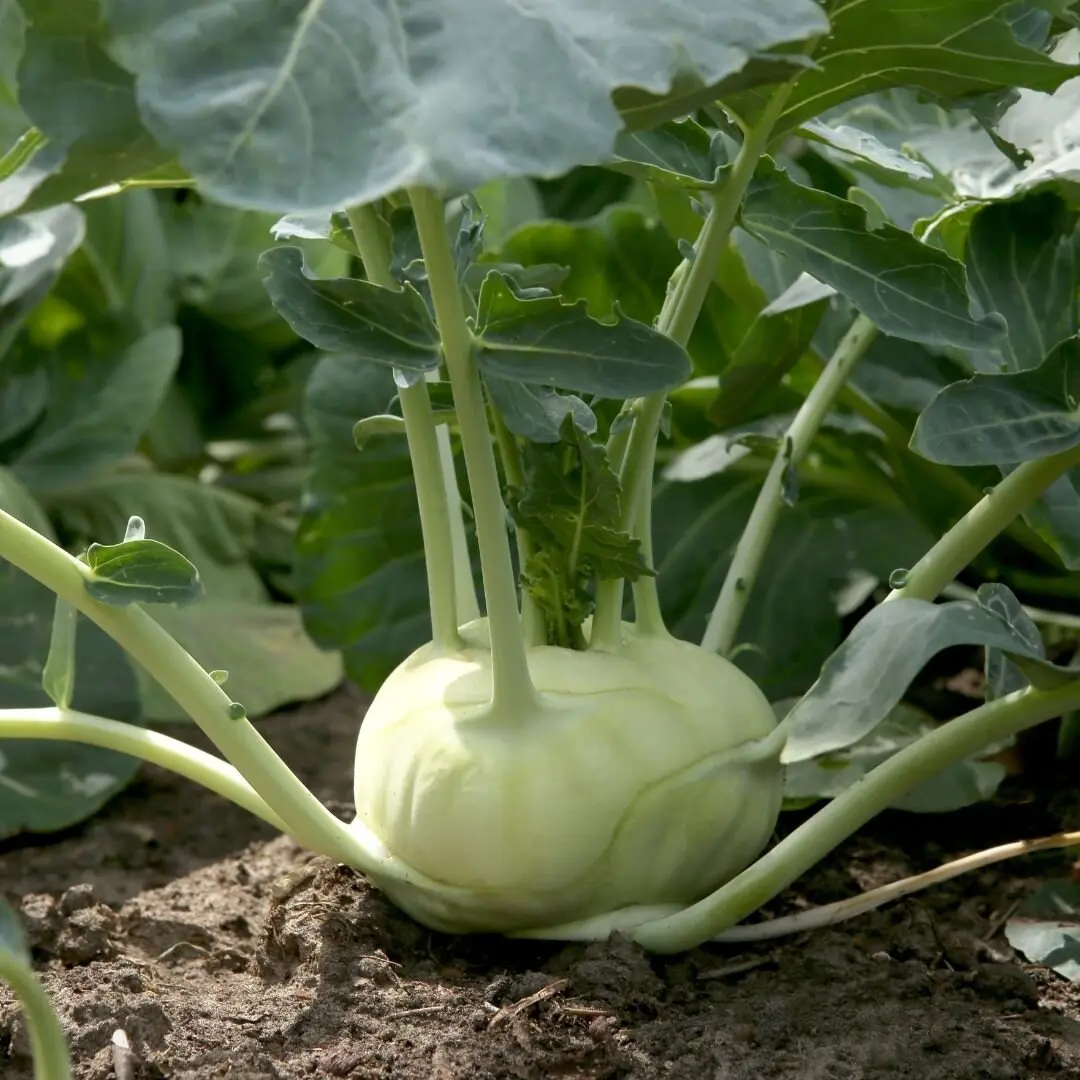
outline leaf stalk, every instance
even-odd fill
[[[737,630],[781,511],[787,471],[796,469],[804,458],[835,399],[854,367],[879,332],[864,315],[855,319],[796,415],[777,452],[742,534],[701,642],[703,648],[728,656],[734,647]]]
[[[447,234],[443,200],[425,187],[409,190],[455,404],[471,490],[490,633],[492,665],[492,711],[507,717],[534,711],[539,700],[529,672],[503,502],[471,331],[467,322],[451,246]]]
[[[934,600],[974,558],[1041,496],[1044,491],[1071,468],[1080,464],[1080,446],[1048,457],[1022,463],[1011,472],[945,534],[907,573],[904,585],[891,591],[885,601],[903,598]]]
[[[457,595],[459,574],[451,532],[450,498],[427,383],[419,380],[409,386],[399,386],[398,391],[416,486],[425,558],[433,642],[448,653],[462,647],[459,633],[460,617]],[[391,253],[382,230],[382,224],[371,205],[349,208],[347,215],[368,280],[377,286],[398,291],[400,286],[391,273]],[[475,594],[470,574],[468,589]]]

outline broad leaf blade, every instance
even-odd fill
[[[565,304],[557,297],[520,298],[506,275],[494,270],[486,276],[478,303],[479,343],[477,362],[485,375],[534,385],[551,386],[610,399],[636,397],[676,386],[690,376],[692,368],[689,356],[680,345],[644,324],[623,317],[614,323],[601,323],[587,315],[583,304]]]
[[[1056,347],[1039,367],[1000,375],[977,374],[968,380],[948,386],[935,397],[919,417],[911,442],[912,448],[929,460],[952,465],[1013,465],[1064,451],[1080,444],[1080,338],[1071,338]]]
[[[854,203],[796,183],[785,173],[766,162],[749,188],[740,219],[746,230],[791,260],[798,268],[837,289],[886,334],[934,346],[985,347],[999,339],[1002,330],[996,321],[972,316],[962,264],[889,224],[876,231],[868,228],[865,211]]]
[[[173,0],[102,0],[112,55],[136,74],[140,106],[149,129],[172,150],[210,196],[222,202],[288,213],[366,203],[408,186],[428,185],[444,190],[469,190],[491,179],[515,176],[558,176],[577,164],[597,162],[609,155],[622,122],[610,95],[620,87],[636,87],[657,96],[667,93],[678,75],[700,87],[739,72],[752,57],[827,29],[825,15],[811,0],[596,0],[585,8],[571,0],[547,0],[524,8],[511,0],[405,0],[390,6],[376,0],[293,0],[252,10],[231,0],[202,0],[199,20],[179,13]],[[206,47],[206,27],[213,26],[215,48]]]
[[[789,715],[790,734],[782,756],[785,762],[800,762],[850,745],[867,735],[894,708],[925,663],[943,649],[962,644],[997,648],[1008,654],[1042,659],[999,615],[978,603],[957,600],[938,605],[914,599],[899,599],[878,606],[861,620],[844,643],[827,661],[818,680]]]
[[[815,67],[801,75],[779,118],[776,132],[790,130],[843,102],[892,87],[911,87],[945,102],[1019,86],[1048,92],[1080,73],[1080,68],[1057,63],[1045,54],[1018,41],[1006,17],[1015,6],[1012,0],[954,0],[929,6],[922,0],[863,0],[857,3],[828,3],[831,26],[812,53]],[[752,118],[766,94],[760,90],[727,102],[741,115]]]
[[[299,608],[288,604],[222,599],[209,600],[182,609],[158,608],[150,613],[205,670],[223,669],[229,672],[226,688],[231,698],[243,704],[248,718],[263,717],[289,704],[322,697],[340,684],[344,670],[340,653],[319,649],[305,632]],[[156,683],[149,682],[140,689],[145,713],[150,722],[178,722],[189,718]]]
[[[185,604],[194,602],[202,596],[202,587],[197,568],[179,552],[156,540],[140,539],[112,545],[93,544],[87,551],[86,560],[94,574],[84,585],[91,596],[102,602],[121,607],[136,603],[152,603]]]
[[[130,74],[112,60],[105,52],[98,0],[20,0],[31,25],[18,75],[20,106],[49,142],[15,174],[0,184],[0,212],[10,212],[23,204],[27,209],[65,202],[108,185],[151,173],[169,165],[173,157],[161,148],[144,127],[136,102],[135,84]]]
[[[423,373],[438,368],[441,357],[439,335],[419,294],[408,285],[400,291],[382,288],[367,281],[350,278],[318,279],[308,272],[302,250],[294,247],[281,247],[265,251],[258,262],[265,274],[264,282],[273,304],[297,334],[323,350],[343,352],[407,372]]]
[[[576,427],[587,434],[594,434],[598,426],[595,415],[588,405],[577,396],[561,394],[549,388],[489,376],[484,381],[489,395],[505,424],[511,432],[533,442],[554,443],[559,441],[563,424],[567,416],[571,416]]]
[[[936,725],[931,719],[912,707],[901,703],[867,735],[842,751],[789,764],[785,771],[785,801],[805,806],[820,799],[833,799],[865,776],[879,764],[934,729]],[[990,752],[955,763],[928,781],[907,792],[893,804],[891,808],[919,813],[946,813],[992,798],[1006,775],[1005,766],[987,759],[994,750],[990,747]]]
[[[1077,216],[1055,192],[1046,191],[1019,200],[990,205],[979,211],[972,221],[966,248],[966,262],[973,292],[985,309],[997,311],[1005,317],[1009,331],[999,347],[1010,370],[1015,371],[1037,367],[1059,343],[1075,334],[1080,327],[1080,232],[1076,231]]]

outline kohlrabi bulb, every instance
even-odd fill
[[[553,925],[636,905],[694,902],[739,872],[765,848],[778,817],[783,787],[778,745],[762,755],[751,748],[775,730],[775,714],[757,685],[730,662],[686,642],[627,631],[618,654],[532,647],[527,660],[542,706],[515,716],[491,712],[491,656],[486,619],[464,627],[465,649],[446,656],[429,645],[418,650],[385,681],[363,721],[357,745],[355,776],[357,823],[371,831],[395,857],[427,881],[375,880],[399,906],[433,928],[451,931],[509,931]]]

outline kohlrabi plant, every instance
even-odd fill
[[[1029,613],[1005,583],[983,580],[965,598],[936,602],[1004,533],[1071,568],[1080,456],[1076,129],[1032,136],[1008,119],[1077,78],[1074,3],[745,0],[423,0],[283,3],[29,0],[4,6],[0,129],[13,137],[0,171],[0,203],[31,243],[48,239],[43,207],[144,185],[191,185],[209,202],[282,215],[258,268],[276,312],[318,351],[322,420],[350,455],[319,459],[299,555],[352,568],[365,593],[322,588],[333,573],[299,582],[312,634],[345,649],[357,677],[379,662],[348,649],[378,624],[401,646],[358,730],[353,821],[340,822],[289,772],[228,693],[227,672],[204,670],[146,610],[198,600],[199,571],[133,516],[123,540],[69,554],[13,512],[0,515],[0,556],[58,597],[42,684],[54,706],[0,710],[0,739],[79,741],[159,763],[235,801],[317,852],[356,869],[423,924],[442,930],[591,941],[618,931],[657,953],[833,922],[966,868],[1031,849],[1018,844],[793,920],[738,925],[866,822],[933,777],[1080,705],[1080,670],[1052,664]],[[923,480],[946,490],[960,514],[925,512],[940,534],[873,605],[875,581],[860,596],[868,609],[804,694],[781,709],[752,677],[739,627],[765,588],[769,542],[810,483],[910,500]],[[598,303],[580,262],[545,258],[562,241],[525,236],[510,218],[512,184],[557,178],[584,164],[624,177],[677,256],[654,306],[650,249],[623,248],[625,291]],[[677,539],[723,573],[694,640],[669,630],[655,537],[671,535],[656,477],[677,477],[702,393],[732,468],[765,454],[738,538],[721,545],[706,526]],[[985,703],[909,741],[769,848],[785,794],[785,771],[856,745],[886,720],[930,657],[956,643],[986,649]],[[168,737],[75,708],[78,612],[104,630],[200,724],[225,760]],[[914,405],[917,423],[856,375],[882,343],[956,373]],[[733,348],[701,312],[736,292],[755,308]],[[931,109],[938,142],[907,146],[900,101]],[[310,247],[320,241],[351,256],[353,273],[320,275]],[[394,467],[392,491],[350,489],[351,468]],[[783,280],[772,296],[744,267],[764,254]],[[827,468],[838,436],[866,450],[844,470]],[[980,173],[960,152],[980,138]],[[411,553],[418,514],[423,560]]]

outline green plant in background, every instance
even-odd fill
[[[303,376],[288,377],[291,369],[305,363],[296,339],[275,315],[253,265],[274,217],[202,205],[198,199],[136,189],[115,198],[49,208],[0,221],[0,505],[69,549],[81,551],[96,537],[121,537],[132,514],[147,514],[158,537],[198,560],[205,602],[189,609],[158,608],[154,615],[203,662],[228,668],[254,715],[332,688],[341,677],[340,657],[313,647],[288,596],[289,546],[305,469],[297,406]],[[0,834],[60,828],[86,817],[132,778],[138,762],[95,749],[34,743],[13,746],[3,752],[5,784],[0,800]],[[6,704],[41,704],[40,665],[48,646],[53,600],[48,591],[8,567],[4,570],[5,616],[1,621]],[[175,703],[138,669],[130,669],[105,636],[87,627],[87,659],[79,680],[81,704],[130,721],[157,722],[183,719]],[[326,269],[345,268],[349,255],[343,252],[321,260]]]
[[[589,940],[619,930],[658,953],[762,930],[738,925],[875,814],[893,805],[942,810],[991,794],[1000,778],[985,757],[1025,729],[1080,708],[1080,670],[1053,662],[1022,595],[1071,595],[1080,435],[1073,383],[1078,354],[1076,135],[1066,101],[1079,75],[1075,4],[915,3],[547,3],[529,18],[503,0],[412,5],[285,4],[253,22],[233,0],[182,7],[142,0],[87,2],[4,8],[23,45],[2,55],[11,92],[0,126],[17,138],[4,163],[0,202],[20,227],[89,190],[105,206],[144,186],[193,185],[207,203],[273,216],[276,244],[251,261],[285,324],[311,344],[303,414],[313,447],[291,579],[313,638],[343,652],[350,675],[378,691],[357,739],[356,820],[345,825],[323,808],[260,738],[215,660],[192,657],[155,612],[199,599],[199,574],[140,509],[120,542],[70,556],[16,512],[0,516],[0,556],[58,596],[43,683],[55,706],[0,711],[0,738],[78,741],[162,763],[243,805],[311,848],[360,870],[421,921],[441,929]],[[230,764],[76,703],[75,608],[101,628],[201,725]],[[897,708],[930,658],[953,645],[981,646],[986,655],[985,703],[946,724],[905,723]],[[831,800],[762,856],[785,793],[791,801]],[[566,194],[595,198],[593,217],[566,213]],[[364,276],[328,265],[341,251],[358,259]]]

